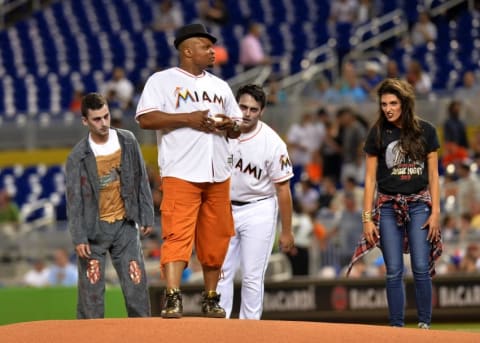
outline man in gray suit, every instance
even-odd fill
[[[106,255],[109,252],[115,269],[119,278],[129,318],[150,316],[150,306],[144,262],[140,239],[140,234],[147,235],[151,233],[154,220],[153,202],[146,169],[139,145],[134,135],[129,131],[110,127],[111,117],[106,99],[98,93],[90,93],[83,97],[81,106],[82,122],[89,130],[89,134],[74,147],[69,156],[66,165],[66,187],[68,225],[78,257],[78,268],[79,272],[77,318],[104,318],[105,269]]]

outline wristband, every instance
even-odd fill
[[[232,128],[232,129],[234,132],[238,132],[240,131],[240,127],[236,121],[235,120]]]
[[[364,223],[371,222],[372,220],[372,213],[369,211],[364,211],[366,212],[362,212],[362,222]]]

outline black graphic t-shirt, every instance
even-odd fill
[[[413,194],[418,192],[428,186],[428,172],[427,159],[420,161],[413,161],[405,157],[399,149],[400,129],[391,123],[387,123],[382,130],[382,141],[380,150],[377,146],[377,133],[376,128],[371,128],[365,144],[364,151],[368,154],[378,156],[378,164],[376,178],[379,192],[387,194]],[[427,121],[419,120],[422,130],[425,143],[425,151],[428,153],[435,151],[439,148],[439,142],[435,127]]]

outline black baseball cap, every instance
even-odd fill
[[[204,37],[209,39],[214,44],[218,39],[209,33],[208,33],[204,25],[199,23],[192,24],[186,25],[178,29],[175,36],[174,45],[177,50],[178,46],[185,40],[189,38],[196,37]]]

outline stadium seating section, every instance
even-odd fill
[[[50,118],[54,123],[55,118],[64,118],[75,89],[81,88],[88,92],[98,90],[102,82],[110,77],[113,67],[122,66],[126,70],[128,78],[140,86],[153,71],[176,64],[176,55],[171,43],[173,35],[151,30],[155,0],[62,0],[34,13],[28,18],[0,31],[0,125],[10,122],[14,123],[21,118]],[[209,28],[219,38],[219,42],[228,48],[230,59],[220,70],[221,76],[226,79],[234,76],[238,70],[238,53],[240,39],[245,33],[248,20],[260,21],[265,27],[265,47],[270,55],[286,57],[289,62],[289,73],[295,73],[301,70],[301,62],[307,52],[327,42],[330,38],[327,27],[330,4],[329,0],[226,0],[230,14],[229,24]],[[457,86],[464,70],[478,67],[480,43],[480,21],[465,10],[453,21],[441,16],[433,18],[439,32],[439,38],[436,47],[432,49],[422,48],[406,51],[396,44],[391,57],[397,60],[403,71],[405,55],[409,55],[419,59],[432,76],[436,91]],[[37,166],[3,168],[0,173],[0,188],[6,187],[14,194],[15,200],[23,209],[26,205],[47,199],[56,205],[58,219],[65,218],[64,178],[61,166]],[[382,3],[381,15],[401,8],[410,25],[417,19],[419,0],[391,0],[375,3]],[[180,0],[185,22],[195,21],[197,17],[196,0]],[[337,44],[349,44],[348,38],[352,28],[347,27],[344,41]],[[435,0],[434,5],[440,5],[443,1]]]
[[[151,30],[156,0],[120,0],[116,1],[100,0],[63,0],[35,13],[30,17],[0,32],[0,77],[0,118],[2,122],[14,121],[19,118],[19,113],[38,118],[47,115],[60,118],[66,110],[75,89],[82,88],[87,91],[98,90],[100,84],[110,77],[114,65],[125,67],[128,77],[139,87],[152,71],[175,64],[176,56],[171,43],[173,35]],[[306,52],[327,42],[329,38],[327,26],[330,0],[247,0],[243,1],[226,0],[230,14],[230,22],[224,26],[210,28],[228,49],[230,58],[229,62],[220,68],[222,76],[227,79],[235,75],[237,70],[239,42],[244,33],[249,19],[263,23],[265,28],[265,46],[270,55],[285,58],[290,61],[287,71],[292,74],[301,70],[301,62]],[[463,70],[475,67],[478,62],[479,20],[466,11],[458,20],[448,22],[442,15],[434,18],[440,34],[436,49],[430,50],[423,48],[414,51],[394,50],[393,55],[402,68],[405,54],[417,57],[432,75],[436,90],[451,86],[450,82],[457,80]],[[416,20],[418,0],[392,0],[382,2],[381,15],[399,8],[403,10],[410,25]],[[185,22],[197,20],[197,10],[194,0],[180,0]],[[338,47],[349,46],[349,34],[352,28],[347,25],[338,32]],[[440,4],[444,1],[436,0],[433,4]]]
[[[12,167],[0,168],[0,189],[6,189],[11,196],[13,201],[18,205],[21,211],[21,220],[24,222],[30,222],[41,217],[53,215],[56,220],[66,220],[65,187],[65,179],[63,167],[59,165],[49,166],[38,164],[39,165],[23,166],[17,165]],[[45,204],[53,205],[54,213],[44,213],[50,208]]]

